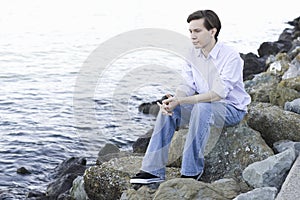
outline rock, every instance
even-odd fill
[[[81,174],[85,171],[86,167],[86,162],[87,162],[86,158],[78,157],[72,157],[64,161],[60,164],[54,169],[54,173],[52,174],[52,178],[56,178],[60,177],[64,175],[71,174]]]
[[[280,33],[279,40],[284,41],[293,41],[293,32],[290,28],[286,28],[286,30],[285,28],[281,34]]]
[[[196,181],[192,179],[187,179],[177,178],[165,182],[161,184],[155,195],[153,199],[190,200],[206,199],[209,200],[228,200],[234,198],[238,193],[239,195],[240,189],[238,183],[231,179],[221,180],[217,182],[211,183],[205,183],[200,181]]]
[[[29,191],[26,197],[26,199],[34,198],[36,200],[43,200],[41,199],[45,200],[49,198],[45,196],[47,195],[46,194],[42,192],[38,191],[37,191],[31,190],[33,191]]]
[[[174,178],[164,182],[160,184],[159,188],[156,190],[152,188],[147,186],[143,186],[137,190],[129,189],[124,191],[120,199],[123,200],[139,200],[141,199],[145,200],[162,199],[182,200],[186,199],[188,200],[209,199],[213,200],[218,199],[224,199],[228,200],[233,198],[240,193],[241,193],[241,189],[239,185],[235,180],[231,179],[223,179],[216,181],[212,183],[205,183],[200,181],[196,181],[192,179]]]
[[[72,186],[73,180],[78,176],[74,174],[67,174],[63,176],[50,183],[47,188],[47,193],[45,194],[51,198],[58,199],[58,197],[66,192],[70,191],[69,190]]]
[[[300,98],[296,99],[290,102],[286,102],[284,106],[284,110],[290,111],[293,112],[300,114]]]
[[[115,145],[110,143],[106,143],[104,147],[99,151],[98,156],[104,156],[108,154],[115,153],[119,153],[120,151],[120,149]]]
[[[96,161],[96,164],[99,165],[104,164],[102,163],[107,162],[111,160],[112,159],[116,158],[120,158],[130,156],[138,156],[142,155],[138,153],[133,153],[129,151],[121,151],[118,153],[111,153],[103,156],[99,156]]]
[[[279,193],[276,198],[276,200],[281,200],[300,199],[300,193],[299,189],[300,181],[300,157],[298,157],[294,163],[290,171],[283,184]]]
[[[278,53],[283,52],[287,52],[291,49],[292,45],[291,41],[281,40],[280,41],[272,42],[263,42],[260,46],[258,50],[258,53],[260,57],[272,55],[276,55]]]
[[[284,140],[276,142],[275,141],[274,146],[273,144],[275,150],[279,153],[280,153],[288,149],[289,148],[294,148],[295,152],[296,150],[296,155],[298,156],[300,152],[300,142],[295,142],[287,140]]]
[[[151,114],[155,116],[157,116],[158,113],[160,108],[159,107],[157,104],[156,100],[155,102],[147,103],[142,103],[139,107],[139,112],[141,112],[145,114]]]
[[[293,100],[300,97],[300,76],[296,76],[298,72],[290,72],[296,65],[297,62],[299,66],[298,58],[300,55],[295,58],[291,64],[290,57],[285,53],[280,53],[275,56],[271,56],[267,59],[273,60],[269,62],[269,69],[265,72],[258,74],[251,80],[245,81],[245,88],[251,97],[252,102],[262,102],[269,103],[283,107],[285,102]],[[292,73],[292,75],[287,75],[287,73]],[[288,77],[290,78],[283,78]]]
[[[246,193],[241,194],[239,195],[235,198],[232,200],[274,200],[276,196],[278,189],[274,187],[260,187],[262,188],[257,188]]]
[[[142,159],[142,157],[136,156],[130,156],[128,157],[117,158],[106,162],[99,166],[93,166],[87,169],[84,175],[85,190],[88,196],[91,200],[106,199],[120,199],[121,196],[124,190],[131,188],[131,184],[129,183],[129,179],[133,176],[140,170]],[[166,173],[167,179],[171,179],[175,177],[179,177],[180,175],[179,169],[175,168],[168,168]]]
[[[300,17],[295,18],[293,21],[289,21],[288,24],[292,26],[294,26],[294,27],[293,29],[289,29],[293,31],[292,38],[292,39],[296,39],[300,36],[298,36],[294,33],[297,33],[300,29]]]
[[[269,69],[268,67],[267,71],[272,73],[280,77],[282,77],[285,72],[289,69],[290,65],[290,58],[287,53],[278,53],[275,57],[275,61],[269,63]]]
[[[255,188],[264,187],[275,187],[279,190],[286,177],[288,172],[290,169],[296,157],[295,150],[292,148],[290,148],[283,152],[270,157],[262,161],[256,162],[251,164],[244,170],[242,175],[243,175],[244,180],[250,185]]]
[[[295,99],[300,98],[300,76],[298,77],[296,77],[283,80],[278,84],[275,91],[274,90],[270,92],[270,103],[276,105],[278,105],[283,108],[285,103],[289,101],[293,101]]]
[[[158,113],[160,109],[158,105],[157,106],[157,102],[162,103],[163,100],[168,98],[167,97],[165,94],[161,99],[154,101],[153,101],[149,103],[142,103],[138,108],[139,112],[141,112],[145,114],[151,114],[155,116],[157,116]]]
[[[211,182],[223,178],[234,178],[240,180],[242,185],[242,172],[249,164],[266,159],[270,156],[274,155],[273,151],[266,143],[261,137],[260,133],[248,127],[246,123],[242,122],[240,124],[233,127],[227,127],[221,135],[218,141],[214,147],[206,157],[205,155],[205,166],[204,173],[200,179],[206,182]],[[245,191],[247,188],[245,185]]]
[[[142,200],[140,199],[147,200],[153,200],[154,198],[155,193],[157,190],[147,186],[143,186],[136,190],[134,189],[129,189],[123,192],[121,197],[120,200]]]
[[[55,179],[47,186],[47,191],[46,193],[49,198],[56,199],[61,198],[63,197],[59,195],[65,195],[65,193],[69,191],[72,186],[74,179],[83,174],[86,168],[86,159],[84,158],[73,157],[63,162],[56,168],[54,174],[51,176]]]
[[[177,131],[176,130],[172,139],[169,151],[168,160],[167,166],[172,167],[181,167],[182,155],[185,143],[186,137],[188,133],[188,128],[186,127],[187,128],[182,128]],[[210,130],[210,135],[205,148],[204,156],[207,156],[212,150],[217,143],[222,132],[222,129],[219,129],[211,125]]]
[[[257,75],[251,80],[246,81],[244,82],[247,93],[251,96],[251,100],[254,102],[262,102],[269,103],[270,101],[270,95],[272,91],[276,92],[276,90],[277,86],[280,81],[279,77],[270,72],[264,72]]]
[[[75,200],[73,199],[72,198],[69,194],[68,191],[65,192],[61,194],[57,197],[57,200]]]
[[[97,161],[96,159],[96,164],[99,165],[100,165],[105,162],[107,162],[112,159],[115,158],[119,158],[129,156],[134,156],[132,155],[138,156],[142,155],[138,153],[133,153],[129,151],[120,151],[120,150],[116,145],[108,143],[99,151]]]
[[[300,40],[294,40],[293,43],[293,47],[291,49],[288,53],[289,57],[293,60],[298,54],[299,56],[300,50]]]
[[[249,80],[253,78],[254,76],[255,75],[265,71],[267,68],[266,63],[265,65],[266,58],[261,57],[261,58],[254,54],[255,53],[250,53],[244,54],[240,53],[241,58],[244,60],[243,78],[245,82],[245,80]]]
[[[285,111],[277,106],[271,104],[265,103],[253,103],[249,106],[249,110],[246,119],[249,126],[255,130],[259,131],[266,142],[271,148],[274,143],[281,140],[285,140],[300,141],[300,135],[298,130],[300,130],[300,115],[291,112]]]
[[[283,74],[282,78],[285,79],[294,78],[300,76],[300,53],[298,53],[298,54],[292,61],[289,66],[288,70]]]
[[[211,129],[210,137],[207,143],[205,151],[205,169],[201,180],[208,182],[215,181],[224,177],[229,178],[241,178],[242,171],[251,163],[265,159],[274,154],[272,150],[261,137],[260,133],[250,128],[245,123],[241,123],[233,127],[229,127],[223,131],[220,136],[221,131],[213,127]],[[167,166],[181,168],[182,154],[185,142],[185,137],[188,131],[188,128],[183,128],[175,132],[170,146],[168,163]]]
[[[24,167],[21,167],[17,169],[17,173],[20,174],[24,175],[29,174],[31,174],[31,172]]]
[[[134,142],[132,146],[134,154],[135,153],[145,153],[147,149],[149,143],[152,135],[153,129],[150,130],[144,135],[140,137]]]
[[[288,88],[294,90],[298,92],[300,92],[300,76],[296,77],[295,77],[282,80],[279,84],[282,88],[283,87]]]
[[[182,157],[183,149],[185,144],[186,136],[188,132],[188,129],[181,129],[177,131],[175,131],[175,132],[172,139],[169,151],[168,157],[168,161],[167,166],[172,167],[176,167],[180,168],[181,166]]]
[[[73,185],[71,189],[70,190],[70,194],[72,199],[79,200],[87,200],[88,198],[86,193],[84,189],[84,181],[82,176],[78,176],[73,182]]]

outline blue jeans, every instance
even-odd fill
[[[245,111],[236,109],[234,106],[218,102],[211,103],[200,103],[192,105],[187,105],[177,106],[173,111],[173,116],[163,115],[160,111],[157,117],[156,122],[152,136],[143,160],[141,170],[147,172],[165,179],[165,168],[168,161],[168,155],[170,144],[176,128],[189,124],[189,129],[186,138],[185,144],[182,157],[181,172],[182,175],[191,176],[197,175],[203,172],[204,166],[204,149],[209,136],[211,125],[221,128],[224,126],[232,126],[238,124],[244,117],[246,113]]]

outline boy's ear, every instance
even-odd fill
[[[213,36],[216,34],[217,30],[216,28],[213,28],[210,30]]]

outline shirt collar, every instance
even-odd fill
[[[216,59],[221,48],[222,44],[219,42],[218,41],[210,52],[208,56],[208,58],[211,57],[214,59]],[[199,53],[198,56],[204,56],[201,50],[202,49],[199,49]]]

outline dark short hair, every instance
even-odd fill
[[[217,30],[216,35],[215,33],[215,38],[217,41],[217,38],[221,29],[221,24],[220,20],[218,16],[214,11],[210,10],[198,10],[189,15],[187,19],[187,22],[190,23],[190,21],[199,19],[204,18],[204,26],[207,30],[211,30],[212,28],[216,28]]]

